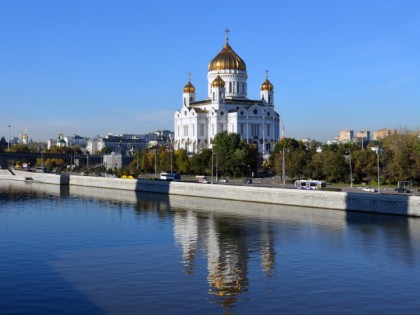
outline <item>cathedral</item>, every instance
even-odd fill
[[[208,66],[208,98],[197,101],[195,88],[190,81],[190,74],[188,80],[183,90],[183,104],[181,109],[176,111],[174,117],[174,149],[186,149],[188,153],[199,153],[202,149],[211,148],[215,135],[225,131],[239,134],[242,140],[249,144],[256,144],[261,155],[265,158],[274,147],[274,143],[279,140],[280,117],[274,106],[274,87],[268,79],[268,70],[265,81],[261,84],[259,100],[252,100],[247,98],[248,89],[246,64],[232,48],[229,43],[229,30],[226,29],[226,43],[218,55],[211,60]]]

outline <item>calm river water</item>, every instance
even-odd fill
[[[226,201],[139,193],[78,187],[63,188],[48,185],[0,181],[0,314],[314,314],[420,314],[420,220],[412,218]]]

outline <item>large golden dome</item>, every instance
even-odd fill
[[[227,41],[226,40],[226,44],[216,57],[209,63],[208,67],[208,71],[221,70],[228,69],[235,70],[239,70],[246,71],[246,65],[244,61],[235,53]]]
[[[185,94],[186,93],[195,93],[195,87],[191,84],[190,80],[185,86],[183,90]]]

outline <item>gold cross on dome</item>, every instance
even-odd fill
[[[226,42],[228,42],[229,36],[229,32],[230,32],[229,28],[227,28],[225,29],[226,37]]]
[[[188,74],[188,81],[190,82],[191,73],[189,71]]]
[[[266,72],[266,78],[268,81],[268,76],[269,70],[264,71]]]

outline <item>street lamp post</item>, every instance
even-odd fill
[[[283,143],[282,156],[282,187],[285,188],[285,150],[284,145]]]
[[[218,181],[218,157],[217,153],[215,153],[216,159],[216,184]]]
[[[155,161],[154,170],[154,177],[156,180],[157,176],[157,151],[156,149],[154,153],[155,157],[154,155],[155,160],[154,163]]]
[[[170,164],[171,170],[171,175],[173,172],[173,152],[171,148],[170,151],[170,162],[171,166]]]
[[[380,154],[382,150],[379,146],[377,147],[371,147],[372,151],[376,151],[375,152],[377,156],[377,173],[378,189],[378,195],[380,192],[380,169],[379,158],[379,154]]]
[[[214,163],[213,159],[214,160],[213,156],[215,155],[212,153],[211,160],[211,184],[213,184],[213,173]]]
[[[8,127],[8,132],[9,130],[8,137],[8,152],[10,149],[10,132],[11,124],[9,124]]]
[[[349,160],[350,176],[350,186],[352,189],[353,185],[353,180],[352,167],[351,156],[351,152],[352,151],[348,150],[349,156]]]

